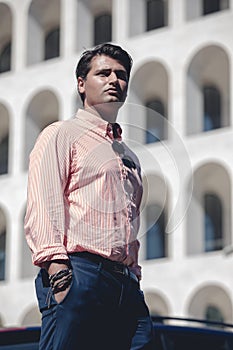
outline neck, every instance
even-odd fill
[[[84,104],[84,108],[85,110],[94,114],[98,116],[106,121],[110,123],[115,123],[117,118],[119,108],[120,108],[122,104],[116,103],[103,103],[105,104],[101,104],[93,106],[88,106]]]

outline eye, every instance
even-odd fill
[[[102,70],[104,71],[101,71],[97,74],[102,77],[106,77],[109,76],[110,72],[106,70]]]
[[[128,81],[127,73],[124,71],[118,71],[117,74],[118,79],[126,81]]]

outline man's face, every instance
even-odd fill
[[[126,98],[127,94],[128,82],[128,78],[126,70],[123,65],[114,59],[110,57],[104,55],[100,55],[94,57],[91,62],[91,68],[87,75],[86,79],[79,77],[78,80],[78,87],[80,92],[85,94],[84,108],[87,108],[92,106],[96,106],[104,103],[117,102],[124,102]]]

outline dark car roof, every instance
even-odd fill
[[[221,333],[225,332],[228,334],[233,336],[233,324],[221,322],[202,319],[192,318],[175,317],[163,316],[152,316],[152,320],[154,324],[155,324],[159,327],[163,327],[164,326],[167,330],[170,327],[175,330],[177,327],[177,330],[183,331],[188,330],[186,331],[201,332]],[[169,323],[165,323],[168,321],[172,321],[173,323],[169,327]],[[185,322],[185,325],[181,325],[184,324]],[[175,320],[175,325],[174,323]]]
[[[174,317],[159,317],[157,316],[152,318],[154,330],[155,350],[233,350],[233,324],[214,322],[204,320],[190,319]],[[0,329],[0,350],[38,350],[39,348],[40,327],[21,327],[19,328],[6,328]]]
[[[214,322],[203,320],[168,317],[153,317],[153,322],[155,337],[154,335],[155,344],[154,349],[157,350],[233,350],[233,325],[224,323]]]
[[[22,327],[18,328],[4,328],[0,329],[0,349],[2,350],[6,350],[10,349],[14,350],[37,350],[38,348],[40,333],[40,327]]]

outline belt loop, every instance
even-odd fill
[[[129,268],[126,264],[125,269],[125,274],[129,277],[130,277],[130,273]]]
[[[102,267],[103,263],[101,262],[99,262],[98,267],[98,271],[101,271],[102,269]]]

